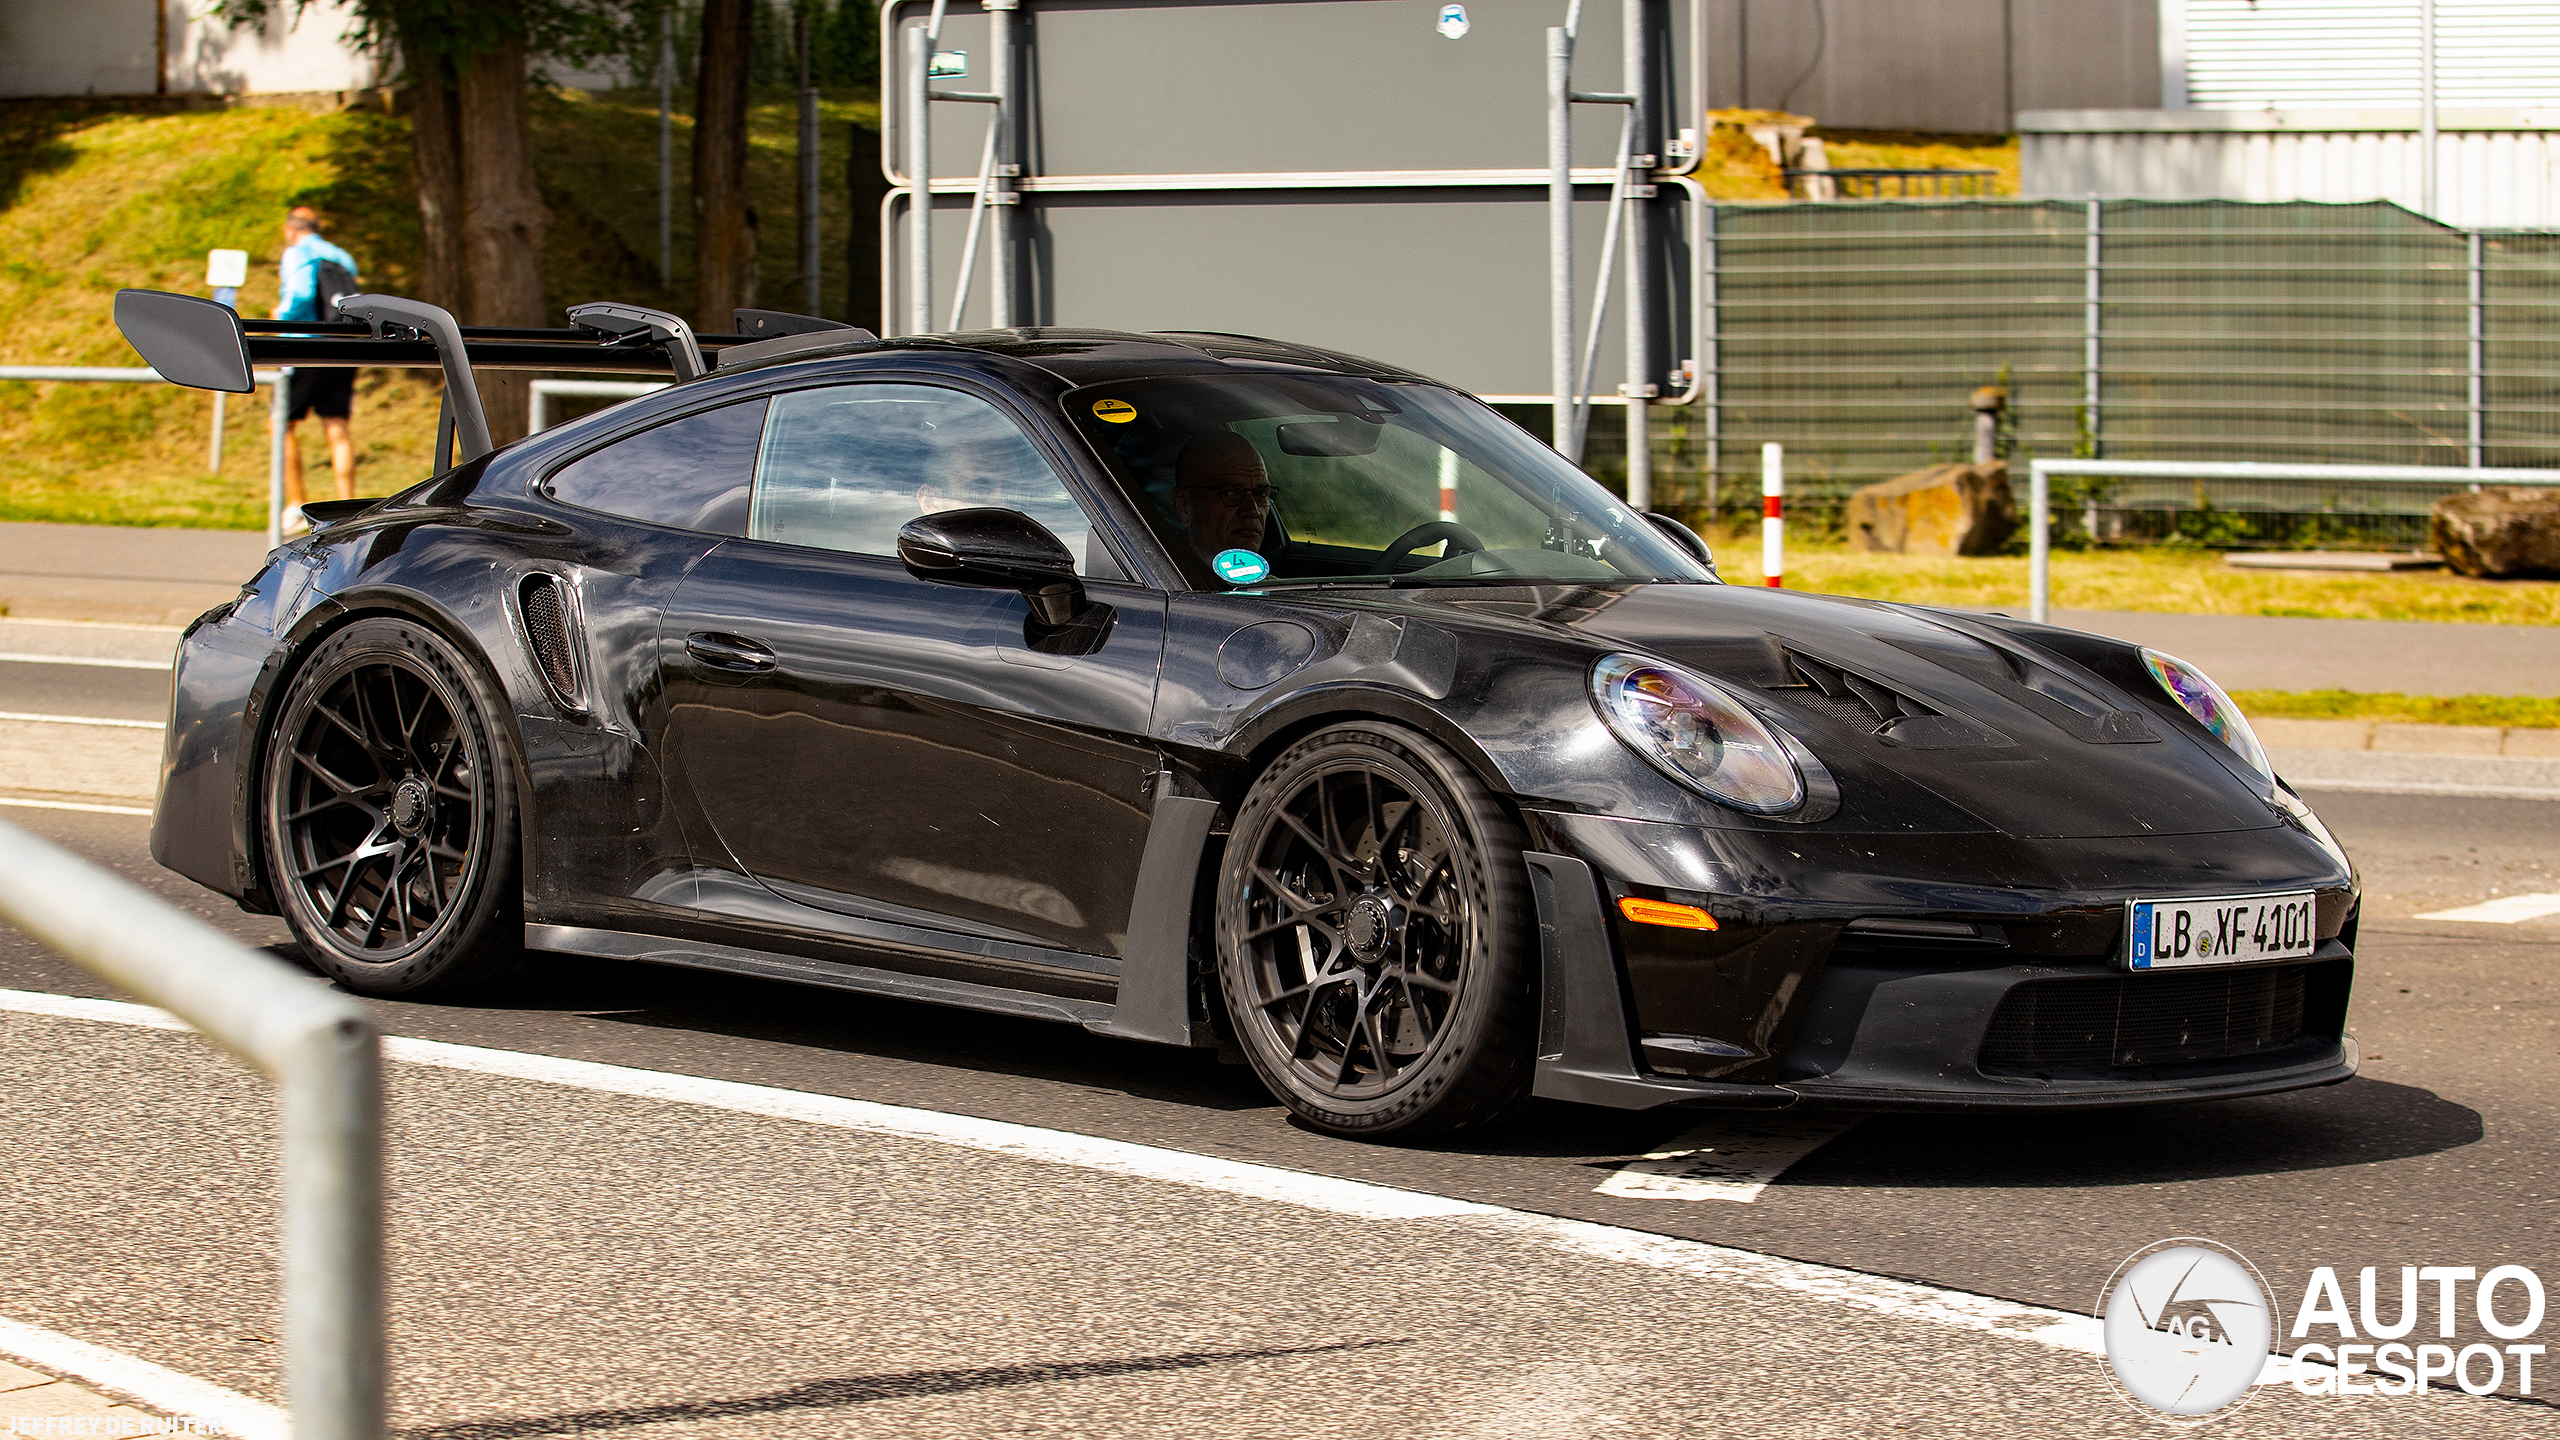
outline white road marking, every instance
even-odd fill
[[[165,729],[163,722],[101,717],[74,716],[34,712],[0,712],[0,719],[25,722],[66,724],[159,731]]]
[[[1720,1116],[1666,1143],[1661,1149],[1620,1167],[1593,1192],[1623,1198],[1687,1201],[1717,1200],[1752,1204],[1760,1192],[1788,1168],[1860,1122],[1859,1116],[1742,1115]]]
[[[130,631],[155,633],[168,636],[174,644],[183,627],[161,624],[0,616],[0,629],[12,626]]]
[[[0,652],[0,662],[14,663],[68,665],[165,671],[173,669],[173,662],[147,660],[16,652]]]
[[[388,1036],[382,1041],[387,1058],[415,1064],[786,1119],[862,1133],[890,1135],[1248,1197],[1365,1219],[1443,1219],[1558,1253],[1823,1300],[1906,1321],[1999,1336],[2095,1357],[2103,1354],[2098,1322],[2089,1316],[1700,1242],[1320,1175],[999,1121],[798,1091],[561,1058]],[[0,989],[0,1010],[179,1031],[191,1029],[166,1011],[130,1003]],[[2289,1359],[2273,1355],[2257,1384],[2283,1383],[2291,1373]]]
[[[2420,914],[2413,918],[2424,920],[2445,920],[2487,923],[2513,924],[2560,913],[2560,893],[2532,893],[2501,897],[2468,906]]]
[[[2297,791],[2348,791],[2372,793],[2441,796],[2467,798],[2492,798],[2560,801],[2560,788],[2385,780],[2287,779],[2288,786]]]
[[[204,1380],[46,1329],[0,1317],[0,1351],[39,1369],[89,1384],[168,1416],[201,1419],[219,1427],[219,1433],[256,1440],[289,1440],[292,1425],[282,1409]]]
[[[147,807],[140,807],[103,804],[0,797],[0,806],[6,806],[121,815],[148,816],[154,812]]]

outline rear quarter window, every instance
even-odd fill
[[[769,401],[762,397],[683,417],[618,440],[554,471],[545,484],[545,492],[560,503],[649,523],[725,535],[745,535],[751,483]]]

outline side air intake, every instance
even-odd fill
[[[519,589],[519,610],[529,649],[552,695],[564,708],[582,712],[586,707],[579,662],[578,628],[575,596],[566,581],[550,572],[526,575]]]

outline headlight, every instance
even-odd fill
[[[2219,686],[2195,666],[2147,647],[2141,653],[2146,666],[2162,687],[2194,718],[2259,773],[2272,779],[2273,771],[2263,749],[2238,707]]]
[[[1594,701],[1613,734],[1665,774],[1728,806],[1755,814],[1778,814],[1798,808],[1807,795],[1803,776],[1782,742],[1767,725],[1713,681],[1661,663],[1621,654],[1605,657],[1594,667],[1591,682]]]

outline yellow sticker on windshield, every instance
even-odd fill
[[[1113,399],[1105,399],[1095,403],[1092,408],[1096,417],[1107,423],[1129,423],[1135,419],[1137,413],[1135,407],[1124,401]]]

